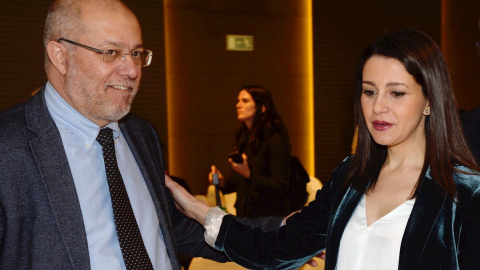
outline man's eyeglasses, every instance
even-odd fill
[[[129,53],[123,55],[121,51],[112,49],[108,50],[102,50],[78,43],[64,38],[61,38],[56,41],[59,42],[64,41],[69,43],[83,48],[94,52],[99,54],[103,54],[103,61],[106,63],[112,63],[118,61],[123,62],[128,54],[132,57],[134,63],[138,66],[145,67],[150,65],[153,55],[152,51],[148,50],[138,51],[132,51]]]
[[[480,56],[480,41],[476,42],[476,45],[479,56]]]

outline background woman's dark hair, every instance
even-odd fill
[[[289,136],[286,128],[274,105],[272,97],[268,89],[264,87],[256,85],[247,85],[241,88],[241,90],[245,90],[250,94],[256,105],[256,110],[251,129],[250,132],[244,123],[240,123],[234,134],[236,150],[243,151],[243,147],[249,147],[254,152],[258,151],[264,141],[270,137],[273,133],[279,133],[286,141],[290,152],[291,146]],[[262,106],[266,107],[265,110],[262,114]]]
[[[387,148],[375,143],[368,131],[363,114],[361,104],[363,68],[367,60],[373,56],[380,56],[395,59],[403,63],[408,73],[413,76],[418,84],[422,87],[423,93],[429,102],[430,108],[430,115],[426,117],[425,127],[426,147],[424,165],[417,184],[413,197],[417,196],[421,182],[429,166],[431,171],[431,178],[438,183],[439,187],[451,197],[455,197],[456,191],[453,179],[453,173],[457,171],[454,165],[462,165],[478,171],[478,168],[464,138],[457,110],[457,106],[453,91],[449,73],[445,60],[437,44],[427,35],[417,30],[411,29],[405,29],[385,35],[366,48],[357,68],[356,72],[354,94],[354,114],[355,122],[358,126],[358,140],[357,149],[348,175],[346,184],[350,184],[362,191],[373,188],[387,156]]]

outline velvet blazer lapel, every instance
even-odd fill
[[[32,153],[37,163],[38,168],[57,225],[73,268],[78,269],[90,269],[87,239],[80,207],[72,175],[67,158],[59,132],[55,124],[48,111],[44,96],[44,88],[28,101],[25,108],[27,125],[28,129],[32,131],[32,137],[29,139]]]
[[[340,241],[343,235],[343,232],[346,226],[358,204],[364,192],[360,192],[351,187],[349,187],[339,203],[337,210],[332,218],[329,226],[330,230],[328,234],[326,253],[327,251],[328,253],[327,259],[325,263],[325,270],[335,270],[338,257],[338,252]]]
[[[444,207],[445,202],[447,198],[447,194],[441,194],[438,187],[436,185],[430,178],[425,177],[416,200],[409,219],[407,223],[401,245],[399,263],[399,270],[403,270],[418,269],[420,261],[422,255],[428,240],[432,233],[435,223],[439,217]]]
[[[441,194],[433,181],[426,176],[423,181],[407,224],[402,240],[399,262],[399,270],[406,270],[417,269],[424,249],[437,219],[442,211],[447,195]],[[334,270],[337,265],[339,245],[345,228],[357,206],[364,192],[360,192],[350,187],[343,197],[330,223],[326,250],[328,254],[325,266],[325,270]]]

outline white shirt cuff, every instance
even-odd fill
[[[206,216],[204,225],[205,231],[204,235],[205,239],[205,240],[210,246],[215,247],[214,245],[216,241],[216,239],[219,233],[223,218],[223,217],[228,214],[226,213],[218,207],[217,206],[215,207],[211,207],[208,211]]]

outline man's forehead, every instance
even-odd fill
[[[97,43],[123,43],[127,42],[131,47],[133,42],[135,46],[141,43],[141,29],[138,20],[132,12],[123,6],[112,9],[106,8],[101,4],[99,8],[91,9],[87,7],[82,13],[82,22],[85,27],[85,34],[84,39],[94,41]],[[122,46],[126,44],[118,44]]]
[[[85,19],[101,20],[99,19],[107,17],[109,18],[112,17],[124,17],[132,20],[135,16],[128,8],[124,6],[118,5],[111,6],[107,5],[101,1],[98,1],[98,3],[92,3],[90,0],[82,5],[82,17]]]

